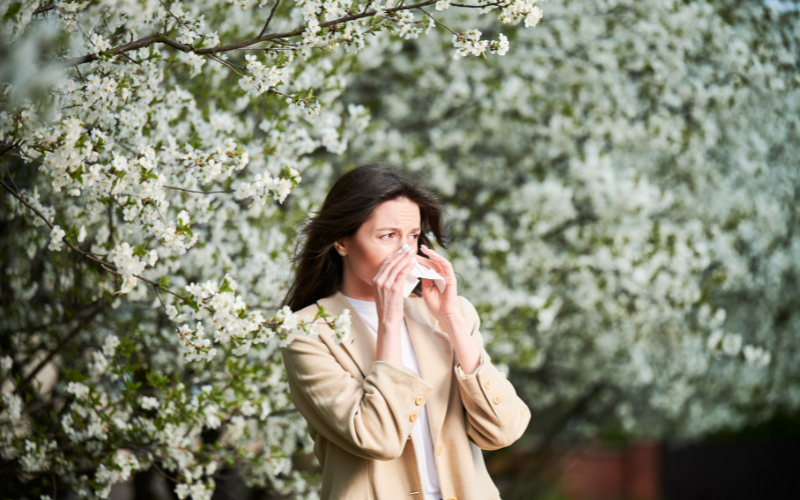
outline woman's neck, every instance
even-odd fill
[[[375,302],[374,291],[372,285],[367,283],[350,273],[345,272],[343,278],[343,282],[339,290],[346,296],[358,300],[373,302]]]

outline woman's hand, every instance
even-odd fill
[[[414,249],[407,246],[408,250],[402,248],[388,257],[374,277],[372,281],[379,323],[379,334],[382,327],[388,327],[390,331],[400,332],[400,326],[404,317],[403,284],[410,271],[415,267],[416,261]]]
[[[424,245],[421,245],[421,250],[431,258],[429,259],[418,258],[417,261],[426,268],[432,269],[442,276],[445,280],[446,286],[443,294],[435,285],[431,279],[421,278],[422,284],[422,295],[429,309],[436,319],[444,324],[448,318],[454,315],[463,317],[458,305],[456,285],[457,283],[454,271],[451,263],[446,259]]]

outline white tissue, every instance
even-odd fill
[[[414,268],[408,274],[404,284],[404,297],[408,297],[420,280],[420,278],[432,279],[441,293],[444,293],[445,287],[445,281],[443,277],[434,270],[424,267],[418,261]]]

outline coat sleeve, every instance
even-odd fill
[[[336,359],[328,346],[321,339],[299,334],[287,347],[280,347],[293,401],[310,426],[332,443],[355,455],[368,459],[391,460],[401,456],[420,408],[421,401],[426,400],[433,387],[407,368],[389,361],[375,361],[362,383],[352,376]],[[320,325],[320,335],[328,327]]]
[[[507,379],[505,373],[497,369],[492,363],[490,357],[483,346],[483,338],[480,332],[480,319],[474,306],[464,296],[458,296],[459,302],[467,324],[471,329],[470,334],[473,341],[481,352],[480,364],[471,374],[465,374],[459,364],[454,367],[461,397],[466,412],[467,424],[467,433],[480,448],[486,450],[494,450],[508,446],[521,437],[527,427],[531,417],[530,409],[517,394],[513,386]]]

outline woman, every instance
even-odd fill
[[[530,419],[530,411],[505,376],[492,363],[484,348],[477,311],[467,299],[457,295],[455,274],[449,261],[430,248],[429,233],[444,247],[441,219],[442,208],[436,197],[417,182],[392,169],[367,164],[342,175],[331,188],[320,211],[306,225],[297,256],[297,275],[283,303],[302,316],[314,317],[320,305],[334,318],[347,309],[353,310],[350,336],[338,345],[326,318],[318,318],[319,336],[300,336],[281,349],[293,402],[308,423],[315,453],[323,472],[322,499],[498,500],[499,494],[484,465],[481,449],[492,450],[510,445],[522,435]],[[406,298],[402,286],[417,263],[438,273],[446,281],[443,292],[425,277]]]

